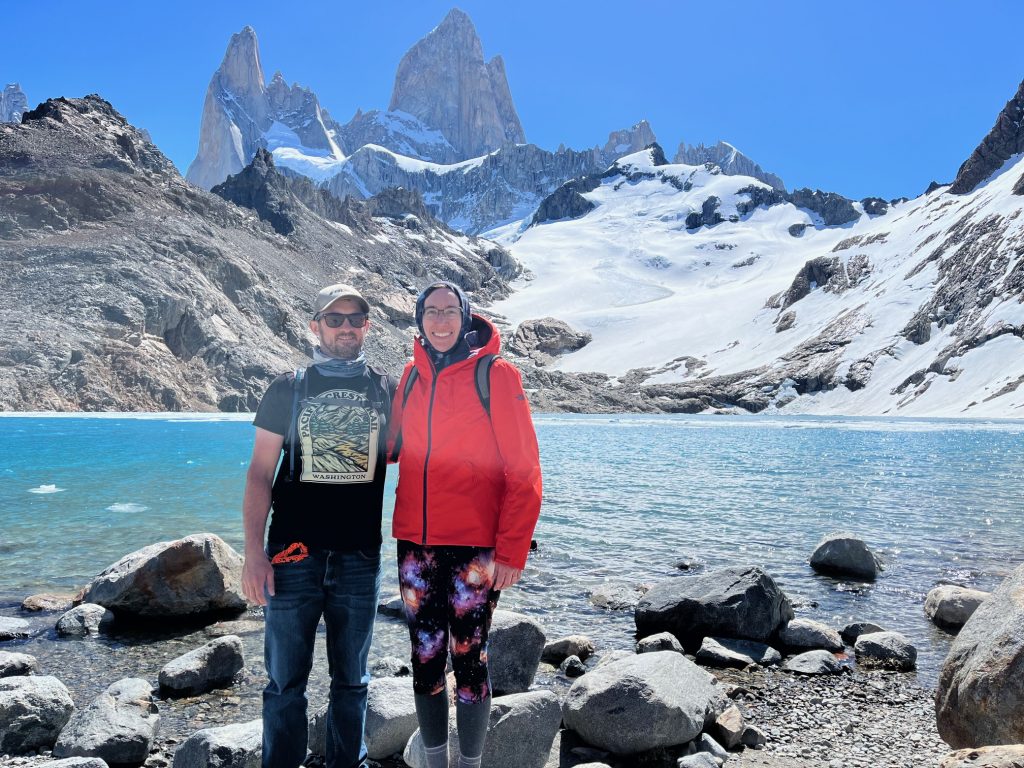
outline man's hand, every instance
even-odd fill
[[[262,606],[267,604],[266,594],[273,596],[275,593],[273,568],[269,560],[264,552],[260,551],[246,555],[243,567],[242,582],[243,594],[249,602]]]
[[[497,590],[501,590],[512,586],[518,582],[523,574],[523,570],[495,562],[495,576],[493,589]]]

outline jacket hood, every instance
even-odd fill
[[[452,365],[459,365],[469,361],[474,361],[482,355],[489,354],[500,354],[501,345],[499,330],[489,319],[474,313],[471,317],[469,331],[466,336],[470,343],[470,354],[468,358]],[[427,374],[433,376],[433,366],[426,348],[426,341],[418,334],[415,338],[413,360],[421,375]]]

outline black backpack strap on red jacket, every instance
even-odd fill
[[[294,374],[292,385],[293,394],[291,415],[288,434],[289,448],[289,468],[287,478],[289,482],[294,481],[295,471],[295,457],[297,449],[298,412],[300,399],[304,399],[308,394],[308,380],[305,368],[296,368]],[[302,394],[300,398],[300,382],[302,386]]]
[[[406,378],[403,388],[401,400],[402,406],[402,415],[404,420],[404,412],[407,401],[418,376],[418,370],[414,365]],[[397,461],[401,449],[403,437],[403,432],[401,426],[399,426],[394,445],[388,460],[393,463]]]

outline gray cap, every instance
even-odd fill
[[[324,288],[320,291],[314,304],[314,315],[318,315],[335,301],[345,298],[350,299],[358,303],[361,307],[362,311],[368,314],[371,311],[368,303],[357,289],[350,285],[346,284],[335,284]]]

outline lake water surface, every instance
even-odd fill
[[[1024,557],[1024,422],[680,416],[551,416],[537,417],[545,484],[544,508],[523,586],[503,595],[501,606],[535,615],[551,637],[577,632],[590,635],[602,649],[633,647],[633,614],[596,609],[587,600],[591,590],[605,583],[634,585],[690,576],[674,567],[681,558],[698,563],[698,571],[731,565],[762,565],[799,604],[797,613],[839,627],[853,619],[866,619],[905,633],[918,647],[921,682],[932,684],[952,638],[929,623],[922,612],[925,593],[943,579],[991,591]],[[241,550],[240,505],[253,432],[248,418],[160,416],[148,417],[7,416],[0,421],[0,613],[14,616],[23,597],[40,591],[74,591],[120,556],[152,543],[203,531],[214,532]],[[887,568],[874,585],[853,584],[813,574],[806,562],[821,536],[837,529],[855,532],[881,554]],[[386,535],[385,589],[396,592],[392,542]],[[384,525],[388,534],[396,469],[390,469]]]

